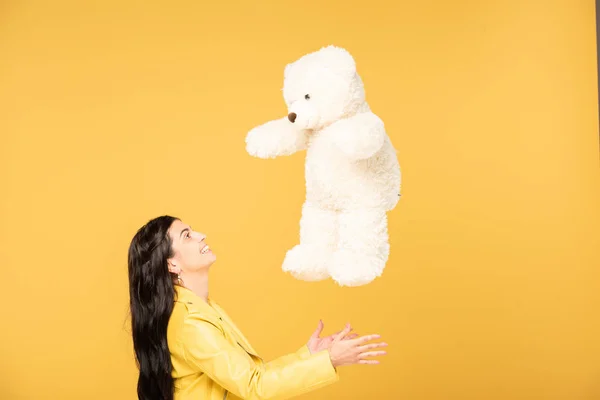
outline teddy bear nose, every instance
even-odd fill
[[[297,118],[297,117],[296,113],[291,112],[293,113],[288,114],[288,118],[290,121],[290,122],[294,123],[296,118]]]

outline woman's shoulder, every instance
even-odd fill
[[[208,304],[201,299],[187,298],[185,296],[176,299],[173,308],[169,321],[168,328],[168,335],[171,339],[175,340],[180,337],[185,328],[200,323],[211,323],[221,330],[221,322],[220,317],[216,311]]]
[[[173,312],[176,313],[176,309],[179,316],[184,318],[205,318],[208,320],[218,319],[219,314],[211,304],[214,302],[210,301],[208,302],[197,296],[191,291],[185,288],[177,287],[176,290],[176,294],[175,303]]]
[[[203,307],[193,304],[188,304],[179,302],[175,302],[169,321],[167,329],[167,340],[170,351],[173,357],[185,359],[190,345],[197,345],[199,340],[204,338],[208,339],[207,335],[225,335],[225,330],[219,318],[213,315]]]
[[[182,322],[199,319],[200,320],[205,320],[210,322],[219,320],[219,316],[213,308],[206,304],[202,304],[201,302],[190,302],[176,301],[173,308],[171,319],[178,320]]]

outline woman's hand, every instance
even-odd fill
[[[320,320],[317,328],[312,335],[309,340],[307,344],[309,350],[311,354],[317,353],[323,350],[329,349],[334,340],[342,331],[337,332],[329,336],[321,338],[320,335],[323,329],[323,322]],[[352,339],[358,336],[355,332],[351,334],[347,335],[340,340],[345,340]],[[348,323],[346,326],[349,327]]]
[[[348,324],[343,331],[334,337],[329,350],[331,361],[334,367],[356,364],[379,364],[379,360],[367,359],[367,357],[371,357],[385,355],[386,351],[372,351],[373,349],[388,346],[384,342],[367,344],[367,342],[380,338],[380,335],[369,335],[351,339],[344,339],[346,335],[350,332],[351,328]]]

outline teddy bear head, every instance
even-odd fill
[[[334,46],[327,46],[319,50],[305,55],[285,67],[284,78],[283,97],[288,109],[288,120],[300,129],[319,129],[342,118],[353,115],[365,102],[365,94],[362,81],[356,70],[355,60],[345,49]]]

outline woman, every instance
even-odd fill
[[[269,362],[263,361],[225,312],[208,296],[208,270],[217,258],[205,241],[205,235],[195,231],[178,219],[170,216],[161,216],[150,221],[137,232],[130,245],[128,256],[129,285],[134,349],[139,370],[137,393],[141,400],[204,399],[217,400],[238,398],[245,399],[278,399],[289,398],[330,384],[338,380],[337,367],[354,364],[374,364],[377,360],[365,358],[386,354],[372,349],[387,345],[384,343],[366,343],[380,336],[372,335],[357,338],[348,324],[343,331],[325,338],[318,337],[323,327],[322,322],[305,345],[295,352]]]

